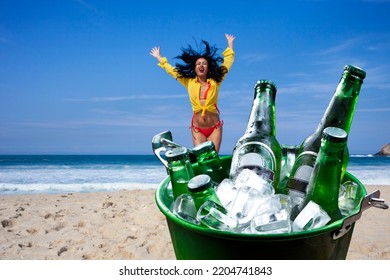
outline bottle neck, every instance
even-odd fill
[[[344,72],[333,96],[317,129],[321,133],[324,128],[332,126],[338,127],[344,130],[349,133],[351,125],[355,110],[356,105],[360,91],[363,81],[361,78],[355,76],[348,72]]]
[[[215,150],[211,150],[201,153],[203,154],[197,155],[198,161],[198,163],[205,161],[214,159],[217,160],[220,158]]]
[[[201,206],[203,204],[207,201],[213,201],[218,204],[222,204],[221,203],[213,188],[211,187],[204,190],[197,192],[192,192],[191,195],[193,197],[196,210],[197,208],[198,210]]]
[[[308,137],[301,146],[300,152],[305,151],[309,151],[318,152],[321,142],[322,131],[327,127],[337,127],[342,129],[349,133],[354,114],[357,101],[363,81],[363,79],[354,75],[347,71],[345,71],[342,76],[334,94],[315,132]]]
[[[248,122],[247,128],[245,134],[251,134],[253,133],[258,134],[262,134],[276,136],[275,111],[275,100],[276,92],[269,88],[265,88],[261,89],[257,87],[255,93],[250,116]]]
[[[178,160],[168,161],[168,169],[176,170],[181,169],[186,169],[191,167],[191,166],[190,162],[188,158],[183,158]]]

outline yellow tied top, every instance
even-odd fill
[[[217,108],[219,88],[222,81],[219,83],[212,79],[207,79],[207,81],[210,85],[204,105],[202,106],[200,102],[199,94],[201,86],[196,77],[194,78],[184,78],[186,77],[179,78],[178,75],[179,75],[175,68],[169,64],[167,58],[163,57],[158,65],[162,68],[169,74],[180,82],[183,86],[187,88],[189,97],[191,103],[192,109],[194,113],[202,112],[202,116],[204,116],[206,111],[215,113],[219,113]],[[222,54],[224,58],[223,65],[229,71],[234,61],[234,50],[228,47]]]

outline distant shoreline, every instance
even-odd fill
[[[58,193],[108,191],[124,189],[155,189],[167,175],[165,167],[154,155],[112,155],[94,156],[84,155],[72,156],[68,155],[56,156],[20,156],[0,156],[0,194],[14,195],[20,193]],[[390,157],[377,157],[370,155],[356,155],[351,156],[346,170],[365,185],[390,185]]]

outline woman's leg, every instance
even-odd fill
[[[219,153],[220,148],[222,140],[222,126],[218,126],[220,127],[215,128],[211,135],[208,138],[208,140],[212,141],[214,143],[216,151]]]
[[[192,133],[193,146],[195,147],[197,145],[207,141],[207,140],[206,136],[202,134],[202,133],[197,130],[196,130],[193,128],[191,129]]]

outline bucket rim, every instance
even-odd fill
[[[278,240],[282,239],[284,240],[305,238],[332,232],[341,228],[342,228],[343,222],[348,216],[347,216],[328,225],[315,229],[298,232],[266,234],[246,233],[241,233],[217,230],[200,225],[196,225],[182,219],[173,214],[163,200],[163,193],[170,180],[168,175],[159,185],[155,193],[155,200],[159,209],[165,216],[169,222],[172,222],[188,230],[202,234],[212,236],[217,236],[221,238],[236,239]],[[356,182],[362,190],[362,197],[364,197],[367,193],[365,188],[357,178],[347,171],[344,177],[344,181],[350,180]],[[350,216],[359,212],[361,208],[356,207]]]

